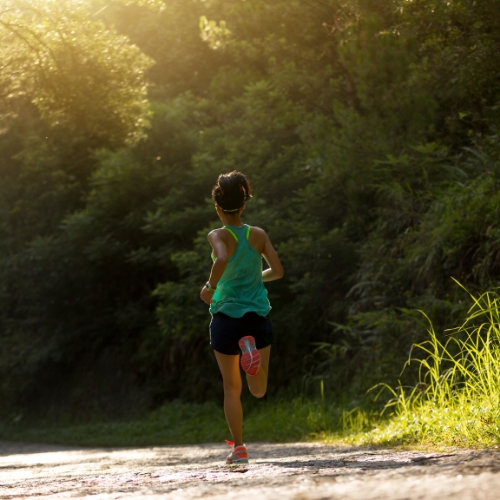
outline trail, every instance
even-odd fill
[[[45,445],[0,442],[0,499],[20,499],[35,497],[41,499],[85,498],[105,500],[112,499],[251,499],[266,500],[274,499],[315,500],[338,499],[382,500],[423,499],[476,499],[487,500],[500,498],[500,452],[488,450],[456,450],[445,453],[430,453],[361,447],[342,447],[311,443],[280,444],[250,443],[249,448],[251,463],[247,466],[228,467],[224,465],[225,445],[217,444],[117,449],[75,448]]]

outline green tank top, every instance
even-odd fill
[[[210,306],[210,314],[221,312],[235,318],[241,317],[248,312],[254,312],[265,317],[269,312],[271,307],[267,297],[267,292],[262,280],[262,256],[247,242],[250,231],[248,224],[241,227],[224,226],[231,234],[237,243],[235,252],[229,259],[224,273],[219,281]]]

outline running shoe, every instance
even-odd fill
[[[248,464],[248,455],[246,447],[244,444],[236,447],[235,448],[234,443],[226,440],[226,442],[228,445],[233,447],[231,452],[228,456],[226,460],[226,464],[231,465],[244,464]]]
[[[261,358],[260,353],[256,348],[255,343],[255,339],[251,336],[245,336],[239,340],[239,346],[242,352],[240,363],[243,370],[249,375],[253,376],[257,376],[259,370]]]

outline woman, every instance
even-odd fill
[[[243,442],[242,429],[243,415],[241,401],[242,382],[239,363],[246,373],[246,379],[250,392],[257,398],[263,397],[267,389],[268,371],[271,345],[274,339],[269,314],[271,308],[263,282],[271,281],[281,278],[284,272],[279,258],[266,232],[260,228],[243,224],[241,217],[245,204],[251,197],[251,187],[245,176],[241,172],[235,171],[220,175],[212,191],[216,211],[224,226],[209,233],[207,238],[212,248],[213,263],[208,282],[201,290],[200,298],[209,305],[212,318],[210,325],[210,342],[213,349],[223,378],[225,415],[233,440],[227,443],[234,448],[226,459],[227,464],[248,463],[248,454]],[[262,271],[262,256],[270,267]]]

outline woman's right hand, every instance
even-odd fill
[[[205,285],[201,290],[200,294],[200,298],[208,305],[212,302],[212,298],[215,290],[211,289],[208,289]]]

